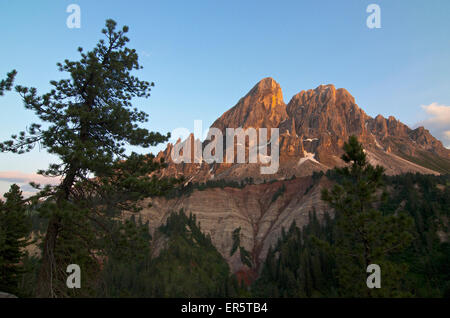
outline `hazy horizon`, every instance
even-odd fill
[[[208,1],[197,1],[193,3],[157,1],[133,1],[134,10],[129,10],[130,3],[109,1],[49,1],[31,2],[21,0],[12,2],[0,2],[0,22],[6,31],[2,41],[0,79],[13,68],[19,72],[15,84],[38,87],[38,93],[46,93],[50,81],[67,75],[57,72],[56,63],[67,59],[78,59],[77,46],[89,51],[101,37],[101,30],[106,19],[113,18],[118,24],[130,26],[130,47],[136,48],[144,69],[137,73],[141,79],[156,82],[149,100],[137,100],[136,106],[151,115],[146,127],[164,133],[183,126],[193,131],[194,120],[201,119],[205,129],[224,112],[233,106],[263,77],[272,77],[281,85],[285,102],[302,90],[312,89],[322,84],[330,84],[347,89],[355,98],[358,105],[369,115],[393,116],[412,128],[422,124],[448,148],[450,144],[450,69],[450,42],[448,37],[450,2],[446,1],[322,1],[318,3],[302,1],[283,1],[279,3],[268,1],[230,1],[223,3]],[[54,158],[38,148],[25,155],[1,154],[0,169],[0,193],[4,193],[12,182],[26,183],[38,169],[45,169]],[[19,96],[14,92],[7,92],[0,100],[2,110],[0,139],[5,140],[36,120],[34,114],[24,108]],[[366,24],[367,5],[377,3],[381,9],[381,29],[369,29]],[[81,8],[81,27],[73,29],[66,27],[67,6],[74,3]],[[151,150],[155,152],[162,149],[161,145]]]

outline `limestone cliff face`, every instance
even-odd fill
[[[280,148],[280,167],[277,173],[270,176],[262,176],[258,171],[261,164],[232,164],[228,163],[216,164],[197,163],[191,164],[171,164],[169,153],[174,145],[169,145],[167,150],[158,156],[165,158],[169,165],[163,175],[183,175],[192,180],[202,182],[215,178],[219,178],[240,180],[251,177],[258,182],[265,180],[290,178],[294,175],[299,176],[310,175],[313,171],[324,170],[344,164],[341,159],[343,145],[350,135],[356,135],[363,144],[372,162],[385,166],[388,174],[395,174],[407,172],[434,173],[450,173],[450,150],[447,149],[425,129],[421,127],[413,130],[392,116],[387,119],[380,115],[374,118],[370,117],[356,104],[355,99],[347,90],[342,88],[336,89],[334,85],[321,85],[315,89],[305,90],[297,94],[285,105],[280,85],[271,78],[265,78],[258,83],[234,106],[214,122],[212,126],[225,132],[225,128],[279,128],[280,134],[279,144]],[[246,158],[250,146],[246,141]],[[203,142],[202,150],[208,142]]]
[[[164,198],[147,198],[142,203],[143,210],[139,213],[145,223],[148,219],[152,231],[165,222],[170,213],[182,209],[188,214],[193,213],[196,217],[203,232],[211,235],[212,242],[228,262],[234,272],[246,267],[241,263],[238,253],[230,257],[230,253],[232,245],[232,233],[236,228],[241,227],[241,244],[250,252],[255,266],[252,271],[258,272],[270,246],[275,243],[279,236],[283,227],[287,229],[295,219],[296,224],[301,227],[309,222],[309,214],[314,208],[319,218],[323,217],[324,212],[328,210],[325,204],[320,201],[320,192],[323,187],[329,186],[326,178],[313,184],[312,177],[305,177],[292,180],[275,182],[270,184],[264,184],[248,185],[242,189],[226,187],[222,188],[213,188],[200,191],[196,190],[190,195],[168,200]],[[281,194],[275,198],[274,194],[284,185],[285,189]]]
[[[422,173],[450,173],[450,150],[444,147],[442,143],[431,135],[428,130],[423,127],[419,127],[413,130],[392,116],[386,119],[379,114],[375,119],[369,118],[368,125],[370,131],[374,138],[374,143],[370,143],[366,146],[373,152],[381,150],[385,155],[384,166],[391,165],[395,162],[397,156],[409,163],[410,168],[405,171],[416,171]],[[406,170],[394,167],[394,173],[400,173]]]
[[[423,127],[419,127],[413,130],[408,130],[408,134],[409,138],[413,140],[416,143],[420,145],[425,150],[429,151],[438,155],[444,158],[448,153],[448,149],[443,146],[442,142],[433,137],[428,130]]]
[[[205,162],[195,163],[196,156],[198,160],[198,153],[196,153],[195,149],[202,149],[202,142],[197,139],[195,139],[193,133],[186,140],[182,141],[179,139],[175,145],[169,143],[166,149],[162,151],[156,156],[156,160],[160,161],[162,158],[165,163],[168,163],[168,167],[162,170],[159,175],[161,177],[177,177],[185,176],[188,182],[194,180],[207,180],[211,179],[210,168]],[[173,163],[172,156],[176,150],[179,150],[179,155],[181,156],[185,155],[189,157],[190,163],[185,162],[177,163]],[[183,154],[183,145],[188,145],[187,149],[191,148],[191,152],[187,154]]]
[[[356,135],[361,137],[362,141],[366,141],[370,140],[365,123],[368,118],[364,111],[357,106],[353,97],[344,89],[337,89],[332,85],[322,85],[313,90],[302,91],[292,98],[287,107],[288,116],[295,119],[295,127],[297,134],[304,137],[305,148],[308,152],[316,154],[316,159],[320,162],[328,166],[334,166],[339,163],[339,156],[343,145],[350,135]]]
[[[245,269],[237,254],[230,258],[233,230],[241,226],[241,240],[245,248],[250,251],[256,266],[253,271],[257,271],[269,248],[279,237],[282,227],[288,228],[294,219],[299,227],[309,222],[308,213],[314,209],[320,218],[327,209],[320,199],[320,189],[330,185],[323,179],[314,185],[311,176],[314,171],[323,171],[343,164],[341,158],[343,145],[350,135],[356,135],[363,144],[370,163],[385,166],[387,174],[397,174],[411,171],[429,174],[450,173],[450,152],[422,126],[413,130],[393,117],[385,118],[379,115],[374,118],[370,117],[357,105],[353,96],[343,88],[336,89],[333,85],[324,85],[298,93],[285,105],[280,85],[270,78],[265,78],[253,87],[246,96],[211,125],[223,131],[227,128],[279,128],[280,164],[278,171],[271,175],[260,175],[260,163],[173,163],[170,155],[174,148],[186,143],[196,144],[202,150],[208,143],[195,140],[193,134],[185,141],[179,140],[176,145],[169,144],[166,150],[159,153],[157,159],[164,159],[169,166],[161,172],[161,176],[184,176],[188,182],[203,182],[214,179],[240,180],[250,177],[258,184],[249,185],[242,189],[234,188],[219,188],[196,191],[190,195],[168,200],[161,198],[146,199],[143,203],[142,217],[149,222],[153,229],[162,224],[170,213],[182,209],[196,215],[203,231],[210,234],[214,244],[227,260],[235,272]],[[284,183],[286,190],[274,201],[274,195]],[[189,154],[192,161],[198,154],[193,152]],[[247,154],[250,146],[247,141],[245,145]],[[262,183],[270,180],[279,180],[273,183]],[[290,180],[295,175],[296,179]]]
[[[223,131],[227,128],[236,128],[240,127],[245,128],[252,127],[256,128],[263,127],[270,128],[279,126],[280,122],[287,118],[286,109],[280,85],[271,78],[265,78],[255,85],[246,96],[241,99],[236,105],[226,112],[212,124],[212,127],[218,128]]]

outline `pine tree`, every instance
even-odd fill
[[[117,233],[121,238],[122,247],[107,260],[103,274],[104,281],[100,296],[107,297],[226,297],[235,296],[234,294],[239,288],[233,285],[234,281],[230,277],[229,267],[225,260],[213,245],[209,236],[202,233],[194,215],[186,216],[182,210],[180,212],[169,215],[165,224],[160,226],[155,232],[153,251],[149,251],[148,238],[148,227],[143,228],[141,224],[133,225],[130,221],[126,225],[122,234]],[[132,241],[132,249],[126,247],[131,245],[124,241]]]
[[[331,192],[324,188],[322,198],[335,210],[337,223],[335,243],[332,248],[336,256],[340,292],[343,296],[356,297],[389,296],[403,296],[401,278],[405,268],[390,261],[388,256],[405,248],[411,241],[412,237],[410,233],[413,221],[410,217],[400,212],[396,214],[385,215],[377,209],[377,205],[384,200],[386,194],[383,190],[383,175],[384,169],[380,166],[374,167],[367,162],[367,158],[363,148],[354,135],[344,145],[344,154],[341,158],[350,165],[343,168],[335,168],[335,172],[341,177],[341,181],[332,188]],[[367,274],[366,269],[369,264],[378,264],[381,268],[381,289],[369,289],[366,285]]]
[[[50,165],[48,169],[39,171],[42,175],[61,179],[61,183],[55,187],[47,186],[42,189],[36,197],[47,204],[42,215],[50,218],[43,246],[42,264],[38,282],[38,297],[58,296],[53,289],[53,280],[63,279],[66,264],[57,260],[55,255],[59,234],[77,226],[76,222],[81,218],[90,219],[100,228],[105,227],[105,223],[100,216],[106,206],[108,211],[116,211],[121,209],[123,204],[131,199],[136,200],[144,195],[161,194],[172,182],[146,177],[153,171],[160,168],[161,164],[155,161],[153,155],[126,154],[125,145],[148,147],[166,141],[168,137],[137,126],[148,120],[148,115],[133,106],[135,97],[149,98],[151,88],[155,84],[139,80],[133,73],[141,68],[136,50],[127,47],[127,39],[128,26],[116,31],[116,22],[107,19],[106,28],[102,30],[104,36],[91,51],[85,52],[79,47],[80,59],[77,61],[66,61],[57,64],[59,71],[68,73],[70,78],[49,82],[54,87],[47,93],[39,96],[36,89],[17,85],[15,89],[23,99],[25,108],[33,111],[44,125],[33,123],[25,131],[0,144],[0,151],[7,151],[20,154],[31,150],[36,145],[59,157],[59,162]],[[7,79],[1,82],[0,93],[11,88],[15,72],[9,73]]]
[[[17,73],[16,70],[14,70],[8,73],[6,79],[0,81],[0,96],[4,95],[4,92],[7,91],[11,90],[14,80],[15,77]]]
[[[23,248],[28,245],[28,241],[27,237],[31,229],[31,221],[27,214],[27,212],[20,189],[16,184],[13,184],[8,192],[4,194],[6,201],[0,200],[0,291],[14,293],[18,293],[18,286],[21,276],[24,271],[20,263],[24,255]]]
[[[232,235],[232,239],[233,243],[232,248],[230,251],[230,256],[233,256],[238,249],[239,249],[241,263],[245,265],[251,269],[253,267],[253,263],[252,258],[250,252],[245,249],[245,248],[241,246],[241,240],[240,242],[241,235],[240,230],[241,232],[241,227],[238,227],[233,231]]]

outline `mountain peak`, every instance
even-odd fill
[[[314,90],[319,91],[333,90],[335,91],[336,89],[334,85],[335,84],[322,84],[315,88],[317,89]]]
[[[280,85],[271,77],[266,77],[261,80],[255,85],[253,89],[265,90],[266,89],[276,89],[280,88]]]
[[[450,169],[450,150],[447,149],[425,129],[421,127],[412,130],[393,116],[384,117],[380,115],[373,118],[368,115],[357,105],[353,96],[345,88],[336,88],[334,84],[320,85],[312,89],[304,90],[292,97],[287,106],[284,102],[280,85],[270,76],[258,82],[236,105],[224,113],[211,126],[219,129],[224,133],[227,128],[280,128],[280,170],[274,178],[289,178],[294,174],[298,176],[307,175],[315,171],[342,165],[341,157],[343,145],[351,135],[356,135],[366,150],[371,163],[385,166],[389,175],[410,171],[424,173],[448,173]],[[214,178],[263,178],[251,167],[219,165],[214,172]],[[211,177],[208,168],[200,173],[191,166],[180,167],[173,165],[172,172],[182,170],[193,178],[195,173],[197,180],[207,180]]]
[[[271,77],[267,77],[258,82],[236,105],[222,115],[219,119],[214,122],[212,126],[221,129],[243,127],[243,128],[252,127],[258,128],[263,127],[269,128],[278,126],[281,122],[287,118],[286,109],[281,88],[279,84]]]
[[[255,96],[258,98],[268,99],[269,103],[265,106],[269,106],[271,108],[277,105],[284,104],[282,91],[280,84],[276,82],[272,77],[266,77],[257,83],[249,92],[246,97],[251,96]]]

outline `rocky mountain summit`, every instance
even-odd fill
[[[276,174],[263,176],[259,172],[259,163],[192,163],[174,164],[170,156],[174,145],[169,144],[166,150],[158,154],[158,158],[164,158],[170,165],[162,175],[178,176],[183,175],[190,180],[202,182],[213,179],[241,180],[250,177],[259,182],[272,179],[286,179],[294,176],[304,176],[311,175],[313,171],[325,170],[344,164],[340,158],[343,145],[350,135],[356,135],[363,144],[371,163],[383,165],[389,175],[407,172],[418,172],[428,174],[450,173],[450,150],[446,148],[423,127],[412,129],[393,117],[385,118],[379,115],[374,118],[370,117],[356,104],[355,99],[347,90],[342,88],[336,89],[334,85],[321,85],[314,89],[303,91],[293,96],[287,105],[283,102],[283,96],[280,85],[271,78],[265,78],[258,83],[233,107],[216,120],[211,127],[220,129],[225,136],[225,128],[279,128],[280,168]],[[179,143],[197,143],[199,149],[204,149],[208,141],[195,140],[192,134],[188,139]],[[251,145],[246,142],[246,154]]]
[[[230,256],[233,230],[240,228],[242,246],[250,252],[254,266],[251,270],[255,275],[270,246],[279,238],[283,228],[288,228],[294,220],[300,228],[309,222],[309,215],[313,210],[320,220],[328,209],[320,197],[321,188],[332,186],[327,178],[316,180],[311,176],[314,171],[324,171],[343,164],[341,158],[343,145],[350,135],[356,135],[363,144],[371,164],[379,164],[385,167],[387,174],[398,174],[406,172],[417,172],[425,174],[450,173],[450,152],[422,126],[413,130],[393,117],[385,118],[379,115],[374,118],[370,117],[357,105],[353,96],[343,88],[336,89],[333,85],[324,85],[298,93],[285,105],[280,85],[271,78],[265,78],[258,83],[233,107],[216,120],[211,126],[225,132],[225,128],[279,128],[280,167],[273,175],[262,175],[259,168],[263,163],[219,163],[193,162],[198,153],[191,152],[191,163],[174,163],[170,156],[175,146],[185,143],[194,144],[200,149],[204,149],[208,141],[201,142],[192,135],[186,140],[168,145],[166,149],[158,154],[157,159],[165,159],[169,166],[161,172],[162,176],[184,176],[187,180],[185,184],[213,180],[241,181],[251,178],[255,184],[249,184],[244,187],[220,187],[195,190],[191,194],[170,198],[148,198],[143,202],[141,216],[154,229],[164,223],[170,213],[182,209],[187,213],[194,213],[204,232],[210,235],[214,244],[222,255],[226,258],[234,272],[248,271],[237,254]],[[251,146],[248,140],[245,145],[247,155]]]

